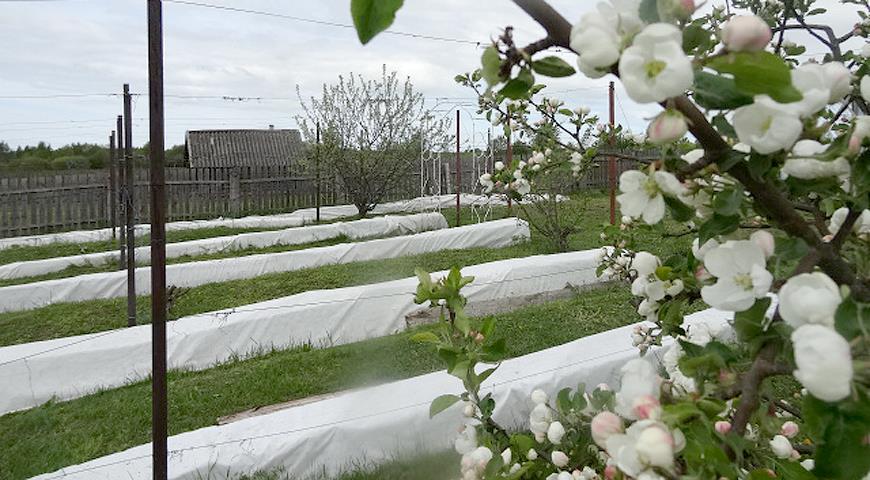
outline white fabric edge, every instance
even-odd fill
[[[337,345],[388,335],[405,329],[405,316],[427,308],[412,302],[418,279],[412,277],[399,280],[344,288],[311,291],[227,310],[189,316],[167,323],[167,360],[170,369],[201,370],[231,360],[256,356],[260,352],[286,349],[306,343],[316,346]],[[0,393],[0,415],[33,407],[53,399],[66,400],[79,397],[104,389],[114,388],[146,378],[151,373],[151,324],[134,327],[0,348],[0,384],[7,386]],[[465,267],[462,274],[476,277],[463,291],[471,304],[556,292],[571,286],[578,287],[603,282],[595,274],[600,250],[583,251],[503,260]],[[436,278],[447,273],[438,271]]]
[[[171,222],[166,224],[166,231],[191,230],[195,229],[219,227],[240,228],[268,228],[295,227],[316,221],[316,208],[306,208],[283,214],[229,218],[220,217],[215,219]],[[56,243],[80,243],[112,240],[112,228],[96,229],[4,238],[0,239],[0,250],[18,246],[38,246]],[[398,213],[406,212],[411,213],[445,208],[455,204],[456,195],[440,195],[386,203],[376,207],[371,213],[377,214]],[[354,205],[321,206],[321,220],[326,221],[358,215]],[[490,204],[501,205],[505,203],[503,199],[472,194],[460,194],[460,203],[465,206]],[[136,236],[149,234],[151,224],[139,224],[134,227]]]
[[[505,219],[411,235],[284,252],[175,264],[166,266],[167,284],[178,287],[193,287],[205,284],[252,278],[263,275],[329,265],[398,257],[446,250],[478,247],[499,248],[529,240],[530,233],[527,222],[514,218]],[[125,271],[113,271],[4,287],[0,288],[0,312],[28,310],[58,303],[122,297],[126,295],[127,275]],[[150,294],[150,267],[140,267],[135,270],[137,295]]]
[[[454,406],[430,420],[428,416],[429,402],[441,394],[461,392],[461,382],[442,371],[339,395],[332,398],[221,426],[208,427],[169,437],[169,478],[176,480],[196,478],[227,478],[281,467],[290,478],[302,478],[315,473],[337,474],[360,459],[377,464],[395,458],[449,449],[458,427],[463,421],[459,406]],[[497,404],[494,417],[499,423],[508,427],[525,425],[532,406],[528,396],[533,389],[541,388],[553,397],[559,389],[585,383],[589,389],[602,382],[613,385],[623,364],[639,354],[631,344],[631,325],[572,341],[566,344],[508,360],[484,383],[483,391],[491,391]],[[117,479],[146,480],[151,478],[151,444],[146,444],[35,478],[39,480],[64,479]],[[688,321],[724,323],[730,318],[727,312],[710,309],[686,317]],[[646,355],[650,362],[659,362],[662,349],[656,348]],[[664,349],[672,342],[666,339]]]
[[[439,213],[424,213],[404,216],[388,216],[344,222],[247,233],[166,244],[166,258],[173,258],[191,255],[201,255],[250,248],[262,248],[277,245],[296,245],[345,236],[353,240],[400,234],[404,235],[447,228],[447,220]],[[0,280],[30,277],[60,271],[72,266],[101,265],[118,261],[120,254],[115,250],[79,255],[15,262],[0,266]],[[138,263],[148,263],[150,259],[150,246],[135,248],[135,257]]]

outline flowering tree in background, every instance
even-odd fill
[[[424,122],[430,114],[424,107],[424,97],[413,88],[409,79],[400,80],[396,72],[388,72],[384,66],[379,79],[367,79],[360,75],[340,76],[336,84],[324,85],[320,98],[310,98],[307,103],[296,88],[305,115],[296,117],[302,132],[309,144],[317,146],[310,150],[311,156],[316,156],[328,174],[335,175],[362,218],[384,199],[399,179],[405,178],[417,165],[421,149],[441,150],[449,140],[445,120]],[[318,125],[320,129],[320,144],[316,143]]]
[[[809,1],[735,1],[700,15],[693,0],[611,0],[602,2],[572,25],[543,0],[515,0],[516,4],[545,28],[547,36],[522,48],[515,45],[510,28],[483,54],[480,74],[496,103],[528,101],[536,92],[535,76],[569,76],[575,68],[557,56],[540,57],[545,50],[559,46],[576,54],[577,70],[588,77],[616,76],[634,102],[659,104],[663,111],[650,122],[646,139],[662,146],[661,157],[621,176],[619,201],[625,225],[602,232],[615,243],[602,254],[601,274],[629,281],[642,319],[631,337],[642,356],[622,366],[620,388],[564,389],[551,400],[545,392],[532,392],[528,432],[508,432],[491,417],[497,399],[480,395],[480,385],[498,366],[487,366],[505,349],[491,321],[479,322],[465,316],[461,287],[472,281],[457,270],[439,281],[422,272],[416,301],[440,305],[447,311],[437,333],[417,338],[435,345],[451,373],[463,381],[465,392],[436,398],[429,412],[434,415],[460,401],[468,421],[455,443],[463,478],[608,479],[718,478],[861,479],[870,472],[870,254],[870,110],[870,47],[866,47],[870,6],[866,1],[844,0],[860,23],[841,34],[812,18],[826,12]],[[690,252],[662,260],[633,242],[633,229],[660,224],[668,216],[696,235]],[[388,26],[402,1],[353,0],[354,19],[363,43]],[[684,314],[698,302],[729,313],[729,321],[684,323]],[[822,63],[801,61],[807,48],[790,40],[792,31],[803,32],[827,50]],[[489,178],[521,193],[535,191],[534,177],[524,175],[520,178]],[[689,132],[697,147],[688,153],[671,146]],[[645,353],[661,348],[661,370]],[[662,348],[665,336],[676,339]]]

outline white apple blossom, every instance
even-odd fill
[[[531,186],[529,181],[525,178],[521,178],[514,181],[511,185],[514,190],[521,195],[525,195],[529,194],[531,190]]]
[[[702,299],[712,307],[730,311],[744,311],[751,307],[757,299],[766,295],[771,285],[773,277],[766,269],[764,253],[760,247],[750,240],[735,241],[731,240],[709,251],[704,257],[704,263],[707,270],[710,274],[717,278],[717,282],[713,285],[704,286],[701,290]]]
[[[855,117],[855,125],[851,136],[848,145],[849,152],[853,154],[858,153],[864,140],[870,137],[870,116],[866,115],[860,115]]]
[[[548,399],[548,395],[543,390],[539,389],[534,389],[531,395],[531,400],[535,405],[547,403]]]
[[[619,434],[624,432],[623,420],[617,415],[608,411],[602,411],[593,418],[590,425],[591,433],[594,442],[605,449],[607,439],[612,435]]]
[[[457,453],[464,455],[470,453],[478,446],[477,441],[477,432],[475,427],[471,425],[465,425],[459,435],[454,442],[454,447]]]
[[[640,217],[648,224],[655,224],[663,219],[665,211],[665,205],[664,194],[676,198],[685,193],[685,189],[673,174],[659,170],[648,175],[638,170],[628,170],[621,175],[619,185],[621,193],[617,198],[623,214],[636,218]]]
[[[860,86],[860,92],[862,97],[866,102],[870,102],[870,75],[865,75],[861,77]]]
[[[681,156],[683,160],[690,164],[692,164],[702,159],[705,153],[704,149],[694,149]]]
[[[801,460],[800,464],[804,469],[808,471],[812,471],[814,468],[815,464],[813,459],[807,459],[802,461]]]
[[[505,168],[505,164],[503,162],[499,161],[497,161],[496,163],[495,161],[494,168],[495,170],[500,171],[504,169]]]
[[[669,98],[683,94],[693,83],[694,78],[692,65],[682,48],[682,36],[680,30],[671,24],[655,23],[646,27],[635,38],[632,45],[625,50],[619,60],[619,72],[624,87],[630,98],[639,103],[661,102]]]
[[[609,437],[606,443],[606,450],[614,462],[617,468],[630,477],[639,478],[644,472],[651,471],[655,467],[669,469],[673,464],[674,447],[675,443],[673,437],[665,425],[653,420],[639,420],[629,427],[624,434],[616,434]]]
[[[813,140],[801,140],[796,143],[792,149],[792,155],[786,161],[782,168],[782,172],[790,176],[802,179],[812,179],[836,176],[848,176],[851,170],[849,162],[844,157],[839,157],[831,161],[820,160],[812,157],[825,153],[826,147],[820,143]]]
[[[715,431],[719,433],[724,435],[730,432],[732,425],[730,422],[722,420],[715,422],[714,427]]]
[[[848,68],[841,62],[830,62],[822,64],[808,62],[800,65],[793,69],[791,73],[792,83],[805,97],[814,90],[822,90],[826,92],[825,103],[834,103],[843,99],[851,90],[851,74]]]
[[[533,409],[530,414],[530,431],[534,434],[537,441],[542,442],[547,438],[547,433],[553,418],[550,408],[544,403],[538,403]]]
[[[767,154],[791,147],[798,139],[803,129],[803,125],[797,114],[791,110],[763,95],[758,95],[752,104],[740,107],[735,110],[733,118],[734,127],[740,141],[748,145],[754,150],[761,154]]]
[[[476,408],[473,403],[469,402],[466,402],[465,406],[463,408],[463,415],[468,418],[469,418],[473,417],[476,413]]]
[[[703,245],[699,246],[699,238],[694,238],[691,249],[694,257],[699,260],[703,261],[706,254],[711,250],[718,247],[720,245],[719,242],[712,238],[707,240]]]
[[[765,230],[757,230],[751,234],[749,239],[761,248],[765,257],[769,259],[774,254],[775,248],[775,240],[772,234]]]
[[[674,110],[669,109],[659,114],[650,124],[647,131],[647,138],[651,143],[659,145],[673,142],[678,140],[684,136],[689,129],[684,116],[680,113]]]
[[[828,228],[833,235],[836,235],[839,231],[848,214],[849,209],[846,207],[841,207],[834,212],[830,218]],[[862,235],[870,234],[870,209],[865,209],[855,223],[853,227],[853,232]]]
[[[824,326],[833,327],[834,323],[834,315],[842,300],[838,285],[824,273],[820,272],[798,274],[788,279],[779,292],[779,313],[786,322],[794,328],[809,324],[819,324]]]
[[[489,448],[481,446],[471,452],[463,455],[461,461],[461,471],[463,480],[476,480],[480,478],[485,470],[486,466],[493,457],[493,453]]]
[[[626,418],[632,420],[639,419],[633,407],[637,399],[646,395],[659,399],[661,379],[656,372],[655,367],[647,361],[639,358],[627,362],[621,369],[621,387],[615,396],[615,412]]]
[[[603,2],[598,3],[595,10],[584,14],[578,23],[573,26],[570,35],[570,46],[578,55],[577,63],[580,71],[591,78],[598,78],[608,73],[610,67],[619,60],[621,46],[625,45],[643,26],[638,13],[640,0],[613,0],[609,3]]]
[[[556,421],[551,423],[548,429],[547,433],[547,437],[550,442],[557,445],[561,443],[561,441],[564,436],[566,432],[564,427],[560,422]]]
[[[792,333],[791,338],[793,345],[795,362],[798,368],[794,372],[795,377],[813,396],[828,402],[835,402],[848,397],[850,393],[853,370],[850,348],[848,343],[841,335],[831,328],[816,324],[808,324],[800,327]]]
[[[769,27],[765,21],[756,15],[738,15],[731,18],[721,29],[721,40],[730,51],[758,51],[764,49],[770,41],[772,37],[772,33]]]
[[[490,173],[485,173],[480,176],[479,182],[484,188],[485,193],[491,193],[494,187],[494,182],[492,181],[492,177]]]
[[[769,445],[774,454],[777,458],[784,459],[790,458],[792,454],[793,448],[789,440],[785,437],[781,435],[775,435],[771,441],[770,439]]]
[[[526,456],[528,459],[533,461],[537,459],[538,458],[538,454],[535,449],[531,449],[527,452]]]
[[[554,465],[560,468],[566,467],[571,459],[563,452],[558,450],[554,450],[551,455],[551,460]]]
[[[506,448],[506,449],[502,451],[501,456],[504,465],[509,465],[511,462],[512,458],[512,454],[510,448]]]

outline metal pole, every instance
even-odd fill
[[[608,158],[610,209],[610,224],[616,225],[616,193],[617,173],[616,158],[612,156]],[[614,105],[614,81],[609,82],[609,121],[611,134],[610,139],[611,149],[614,145],[615,110]]]
[[[116,121],[116,132],[117,146],[116,159],[118,166],[118,204],[116,212],[119,218],[119,264],[118,269],[123,270],[126,266],[126,199],[127,195],[125,163],[123,159],[124,144],[124,136],[123,117],[118,115]]]
[[[316,175],[315,182],[316,204],[316,222],[319,223],[321,219],[320,211],[321,203],[320,167],[320,125],[319,120],[316,125],[316,138],[315,175]]]
[[[512,131],[511,127],[510,118],[507,118],[507,136],[506,159],[506,168],[510,168],[512,161],[513,154],[512,147]],[[512,200],[510,196],[508,196],[507,203],[509,214],[512,210]]]
[[[167,314],[166,281],[165,223],[166,219],[164,114],[162,17],[162,0],[148,0],[148,50],[149,72],[150,176],[151,210],[151,290],[152,342],[152,436],[153,480],[164,480],[168,479],[168,451],[167,447],[168,417],[166,343],[166,326]]]
[[[456,172],[456,227],[461,225],[460,215],[461,201],[460,203],[461,183],[461,163],[460,140],[460,112],[458,109],[456,112],[456,160],[455,164]]]
[[[127,310],[128,326],[136,326],[136,300],[135,277],[135,217],[134,210],[135,182],[132,145],[132,109],[131,96],[129,92],[129,84],[124,84],[123,88],[124,116],[124,148],[126,187],[125,218],[126,222],[127,278]]]
[[[112,230],[112,240],[116,239],[117,219],[117,158],[117,154],[115,142],[116,132],[112,131],[109,138],[109,161],[108,165],[109,173],[109,218]]]

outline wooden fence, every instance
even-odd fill
[[[316,189],[314,176],[278,167],[201,168],[170,167],[166,169],[168,216],[169,221],[287,212],[316,205]],[[72,230],[111,226],[109,174],[104,170],[82,171],[40,172],[0,177],[0,238]],[[144,167],[135,170],[135,210],[137,223],[149,223],[149,172]],[[393,185],[385,201],[416,197],[420,194],[420,173],[415,172]],[[321,205],[348,203],[335,179],[321,177]],[[583,186],[587,188],[602,188],[608,186],[607,165],[603,163],[584,179]],[[455,175],[454,163],[446,157],[441,169],[440,193],[452,193]],[[473,191],[477,181],[477,173],[464,161],[462,175],[462,191]],[[619,172],[632,167],[632,161],[619,160]],[[425,193],[439,193],[431,190]]]

